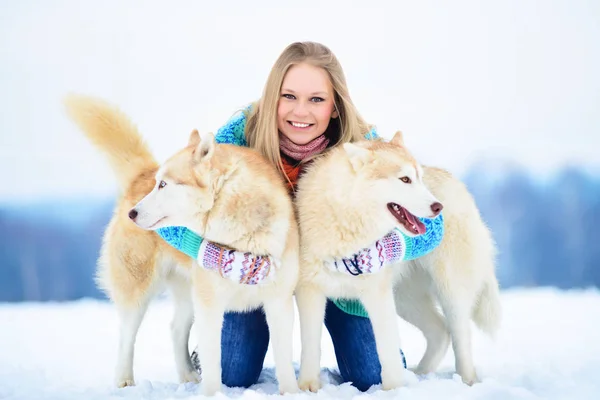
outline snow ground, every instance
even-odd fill
[[[304,393],[285,397],[323,399],[327,398],[352,399],[364,397],[414,399],[598,399],[600,395],[600,290],[562,291],[551,289],[521,289],[502,292],[505,319],[501,332],[494,342],[474,329],[474,350],[476,367],[482,382],[472,387],[465,386],[454,372],[452,350],[448,352],[437,373],[424,377],[407,374],[407,386],[387,393],[375,386],[363,394],[348,384],[337,385],[336,363],[328,333],[323,334],[322,378],[327,382],[318,394]],[[195,384],[178,384],[172,355],[169,329],[172,307],[169,299],[161,298],[152,304],[140,331],[136,349],[135,372],[138,385],[131,388],[115,389],[111,387],[118,336],[116,312],[110,303],[87,299],[70,303],[44,303],[0,304],[0,399],[152,399],[201,399],[200,386]],[[238,398],[261,399],[278,395],[274,374],[272,353],[269,349],[260,383],[247,390],[226,387],[216,398]],[[416,364],[424,350],[425,343],[419,331],[399,319],[404,351],[410,366]],[[298,361],[300,353],[298,324],[296,319],[294,357]]]

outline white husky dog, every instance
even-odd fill
[[[456,369],[465,383],[471,384],[477,381],[471,348],[470,319],[486,332],[492,335],[499,327],[501,312],[498,285],[495,275],[495,246],[490,232],[482,220],[474,201],[464,185],[444,170],[420,166],[404,146],[402,135],[399,131],[390,142],[370,141],[344,145],[315,160],[299,181],[296,203],[301,235],[301,274],[296,293],[302,333],[302,355],[299,382],[301,389],[316,391],[319,387],[321,329],[324,317],[326,298],[358,298],[363,304],[372,322],[381,369],[382,388],[391,389],[403,385],[403,366],[401,358],[397,314],[421,330],[427,341],[427,350],[416,369],[416,373],[429,373],[436,369],[447,350],[451,337],[456,361]],[[432,252],[416,260],[385,268],[377,273],[351,276],[329,269],[325,264],[351,255],[366,247],[396,228],[411,236],[422,233],[425,227],[417,217],[432,218],[441,210],[442,203],[445,233],[440,245]],[[440,305],[443,314],[438,311],[436,303]]]
[[[298,388],[292,362],[293,308],[293,294],[298,278],[299,242],[294,210],[286,186],[276,170],[265,158],[251,149],[216,143],[213,134],[200,135],[193,131],[186,146],[160,165],[156,162],[135,126],[123,112],[102,100],[91,97],[72,95],[65,100],[69,114],[95,146],[107,155],[123,190],[112,219],[105,233],[97,280],[117,306],[121,323],[116,382],[119,387],[134,385],[133,362],[135,340],[149,302],[165,284],[171,289],[176,305],[172,328],[173,345],[178,372],[182,382],[197,382],[199,378],[193,368],[188,354],[188,340],[194,319],[202,367],[202,394],[211,396],[221,389],[221,331],[225,311],[249,311],[263,305],[272,341],[280,392],[297,392]],[[198,263],[169,245],[154,232],[158,227],[180,225],[200,233],[206,240],[251,254],[268,254],[279,263],[271,270],[269,281],[258,285],[247,285],[225,278],[218,272],[200,267]]]

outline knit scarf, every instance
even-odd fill
[[[280,149],[284,154],[297,161],[301,161],[310,156],[322,152],[327,146],[330,140],[323,134],[303,145],[296,144],[284,135],[280,134],[279,136],[280,140]]]
[[[280,149],[282,153],[295,160],[299,161],[321,152],[327,147],[329,140],[325,135],[321,135],[305,145],[297,145],[283,135],[280,135]],[[292,163],[284,157],[282,161],[284,171],[283,171],[289,180],[287,184],[290,194],[294,191],[301,171],[305,164],[296,163]]]

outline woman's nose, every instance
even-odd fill
[[[295,105],[294,110],[294,114],[299,117],[304,117],[308,115],[308,108],[305,103],[306,102],[301,101],[297,101]]]

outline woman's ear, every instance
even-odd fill
[[[334,109],[331,115],[331,118],[335,119],[336,118],[340,115],[339,114],[337,110],[337,107],[334,106]]]

